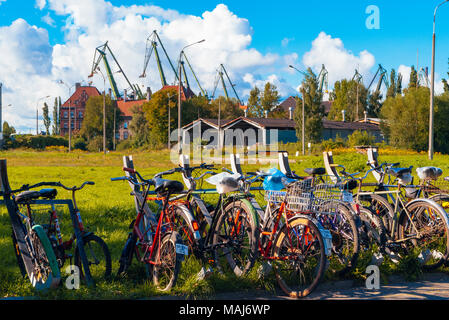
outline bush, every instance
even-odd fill
[[[360,131],[358,130],[353,132],[353,134],[348,137],[348,145],[353,147],[356,146],[367,146],[374,145],[375,141],[375,137],[366,131]]]
[[[116,150],[119,151],[123,151],[128,150],[133,148],[133,141],[130,139],[125,139],[127,140],[120,141],[116,146]]]
[[[103,137],[99,136],[97,136],[92,139],[89,140],[87,146],[88,151],[93,152],[98,152],[102,151],[103,147]]]
[[[87,143],[84,139],[80,137],[81,138],[76,138],[73,143],[73,147],[74,149],[78,149],[84,151],[88,150],[87,149]]]
[[[60,136],[28,135],[15,135],[14,139],[10,139],[6,141],[5,146],[7,148],[29,148],[34,149],[43,150],[48,147],[57,146],[68,147],[68,142],[66,138]]]
[[[325,151],[330,151],[334,149],[347,147],[346,146],[348,145],[344,139],[337,135],[338,136],[334,139],[336,140],[331,139],[323,141],[322,141],[321,145],[321,149]]]

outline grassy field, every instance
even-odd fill
[[[12,188],[17,188],[26,183],[30,184],[45,181],[60,181],[68,186],[79,185],[84,181],[95,181],[95,186],[88,186],[77,194],[77,200],[85,225],[105,240],[111,251],[114,276],[118,268],[118,259],[128,233],[128,227],[135,215],[134,205],[128,184],[124,182],[111,182],[109,178],[123,175],[122,166],[123,153],[110,153],[106,155],[94,153],[75,152],[71,154],[59,152],[10,151],[12,152],[0,152],[0,159],[7,159],[9,179]],[[5,208],[1,208],[0,215],[0,297],[23,296],[34,296],[38,295],[42,298],[57,299],[123,299],[146,298],[160,294],[146,278],[144,268],[135,263],[128,277],[98,283],[96,289],[89,289],[83,284],[80,290],[69,290],[64,287],[44,293],[36,293],[29,283],[28,279],[22,279],[14,255],[10,236],[11,232],[9,217]],[[271,276],[260,281],[257,276],[257,265],[245,279],[236,279],[232,274],[216,275],[197,283],[195,277],[200,268],[199,262],[189,260],[189,265],[183,266],[177,286],[169,294],[198,298],[213,297],[214,292],[259,289],[275,290],[276,285]],[[412,166],[417,167],[432,164],[441,168],[449,176],[449,156],[437,155],[432,163],[427,160],[427,155],[410,152],[384,151],[380,150],[380,162],[401,162],[401,166]],[[175,166],[170,160],[169,151],[133,153],[135,167],[142,173],[149,176]],[[366,156],[351,150],[336,150],[334,154],[334,161],[347,167],[348,172],[366,171]],[[306,167],[323,167],[322,156],[318,154],[301,157],[290,156],[291,168],[300,175]],[[369,263],[371,256],[367,253],[361,256],[358,266],[349,276],[363,281],[365,268]],[[382,275],[403,271],[404,265],[394,265],[387,260],[381,268]],[[248,171],[260,168],[269,168],[276,165],[264,162],[247,165],[243,164],[243,169]],[[62,217],[63,235],[69,238],[71,231],[69,217]],[[59,198],[70,198],[70,192],[59,190]],[[326,279],[331,280],[333,276],[327,275]]]

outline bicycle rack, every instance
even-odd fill
[[[367,150],[368,161],[371,166],[376,167],[379,165],[378,162],[378,149],[373,147],[369,147]],[[378,183],[382,182],[381,181],[381,174],[375,171],[372,171],[373,176],[374,176]]]

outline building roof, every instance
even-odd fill
[[[143,100],[126,100],[128,101],[121,100],[117,100],[117,106],[120,110],[123,116],[130,117],[134,116],[131,110],[133,106],[141,106],[144,102],[148,101],[145,99],[141,99]]]
[[[376,131],[380,131],[380,129],[379,125],[371,123],[359,122],[347,122],[339,121],[323,120],[323,128],[325,129],[340,130],[357,130]]]
[[[212,127],[217,128],[218,128],[218,119],[208,119],[200,118],[182,127],[185,128],[192,126],[195,123],[200,121],[207,124]],[[223,127],[235,120],[225,119],[220,119],[220,126]]]
[[[69,101],[71,106],[75,105],[75,101],[77,101],[81,99],[83,95],[84,91],[87,96],[86,100],[86,102],[89,97],[93,96],[97,96],[101,95],[101,94],[96,87],[92,86],[82,86],[77,84],[76,89],[75,91],[67,101],[62,104],[62,107],[69,107]]]
[[[279,105],[284,111],[289,112],[289,108],[293,108],[293,111],[296,107],[296,99],[294,96],[290,96]],[[327,114],[328,114],[330,110],[332,105],[332,101],[323,101],[321,105],[324,106],[324,113]]]

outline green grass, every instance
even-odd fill
[[[128,234],[128,227],[135,215],[134,202],[127,182],[111,182],[109,178],[123,175],[122,166],[122,153],[115,152],[105,155],[96,153],[74,152],[70,154],[63,152],[46,152],[14,151],[12,152],[0,152],[0,158],[7,158],[9,179],[12,188],[17,188],[26,183],[30,184],[45,181],[59,181],[68,186],[80,185],[84,181],[95,181],[95,186],[87,186],[81,191],[77,192],[77,200],[85,225],[105,240],[111,252],[113,264],[113,280],[99,282],[94,290],[82,284],[80,290],[68,290],[62,285],[57,289],[44,293],[34,291],[27,279],[22,279],[16,262],[10,237],[11,231],[9,217],[4,207],[0,211],[0,297],[23,296],[35,296],[46,299],[129,299],[150,298],[160,294],[146,277],[145,270],[141,264],[134,263],[126,277],[116,278],[119,256]],[[214,293],[263,289],[274,292],[276,285],[273,274],[260,280],[257,275],[259,261],[246,278],[238,279],[232,274],[215,274],[205,280],[197,281],[195,276],[200,269],[200,263],[192,258],[183,264],[177,286],[168,293],[190,298],[213,298]],[[143,174],[149,176],[175,166],[169,159],[168,151],[134,153],[134,166]],[[366,156],[355,152],[346,152],[334,153],[335,162],[346,166],[348,172],[366,171]],[[430,164],[425,154],[406,153],[396,155],[384,154],[380,151],[380,162],[401,162],[401,166],[424,166]],[[299,174],[303,174],[303,169],[309,167],[323,167],[322,154],[316,154],[303,157],[291,156],[291,168]],[[370,259],[369,253],[362,254],[354,271],[347,278],[363,280],[365,268]],[[382,272],[389,274],[404,272],[404,268],[412,264],[411,260],[399,266],[394,266],[386,261],[381,267]],[[449,156],[437,155],[431,164],[441,167],[449,176]],[[71,227],[68,215],[62,217],[63,235],[66,240],[71,235]],[[266,163],[248,165],[242,164],[245,171],[263,168],[267,169],[274,166]],[[70,192],[58,189],[58,198],[70,198]],[[333,276],[328,275],[325,279],[336,280]],[[179,175],[171,178],[180,179]]]

